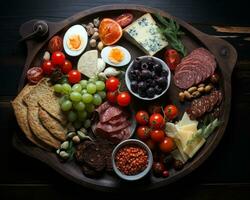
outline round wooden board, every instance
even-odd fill
[[[26,71],[32,66],[38,66],[41,61],[41,57],[44,52],[49,39],[56,34],[63,35],[68,28],[72,25],[80,23],[81,24],[86,23],[97,17],[111,17],[116,16],[127,11],[132,12],[136,18],[146,13],[158,13],[167,18],[172,18],[177,21],[187,34],[183,37],[183,41],[189,52],[197,47],[203,46],[211,51],[215,55],[219,68],[222,77],[220,85],[224,95],[220,117],[222,123],[218,129],[208,139],[206,143],[203,147],[185,166],[180,172],[170,171],[170,177],[166,178],[157,178],[152,175],[150,175],[138,182],[126,182],[120,179],[114,174],[105,174],[102,178],[96,179],[92,179],[84,176],[79,167],[74,162],[62,163],[59,161],[55,153],[50,153],[29,144],[21,134],[15,133],[13,140],[13,144],[17,149],[26,154],[44,162],[61,174],[67,178],[81,185],[95,189],[102,190],[124,190],[132,187],[137,190],[144,190],[161,187],[173,182],[190,173],[203,163],[212,152],[218,144],[225,130],[228,120],[230,112],[231,90],[231,74],[237,58],[237,54],[235,50],[230,44],[223,40],[204,34],[185,22],[172,16],[165,12],[160,10],[139,5],[125,5],[120,4],[116,5],[109,5],[95,8],[81,12],[63,21],[57,23],[47,22],[49,26],[49,36],[45,39],[41,41],[31,40],[27,42],[28,55],[19,86],[20,91],[26,82]],[[160,99],[156,103],[170,98],[174,102],[180,107],[183,113],[184,108],[177,99],[179,90],[172,83],[167,93]],[[122,39],[119,44],[129,49],[133,59],[138,56],[145,54],[127,40]],[[32,20],[22,25],[20,29],[21,36],[24,37],[31,32],[33,25],[37,20]],[[139,108],[137,100],[134,100],[135,109]],[[72,60],[76,64],[78,57]],[[162,57],[162,52],[155,56]],[[147,106],[147,103],[142,106]]]

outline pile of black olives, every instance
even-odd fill
[[[167,72],[164,68],[163,70],[162,64],[153,58],[151,57],[148,57],[144,58],[136,58],[133,63],[128,74],[128,76],[130,80],[131,86],[131,90],[135,93],[139,94],[139,96],[143,97],[152,98],[156,95],[160,95],[166,88],[168,84],[168,70]]]

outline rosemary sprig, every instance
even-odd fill
[[[186,50],[183,44],[180,39],[180,36],[184,35],[185,33],[180,30],[179,24],[178,24],[172,19],[168,19],[170,20],[165,19],[165,18],[158,14],[155,14],[156,17],[161,24],[160,31],[165,35],[169,42],[172,48],[176,49],[179,52],[184,56],[187,54]]]

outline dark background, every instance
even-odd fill
[[[81,187],[67,180],[45,165],[20,153],[12,147],[11,142],[13,130],[17,125],[9,102],[16,96],[18,83],[26,57],[25,45],[17,43],[20,38],[18,31],[21,24],[34,18],[55,21],[60,21],[80,11],[97,6],[115,3],[136,3],[159,8],[190,23],[199,29],[210,34],[225,37],[237,49],[239,56],[232,78],[232,105],[229,123],[224,136],[217,148],[204,164],[191,174],[176,183],[161,189],[143,193],[149,195],[154,195],[162,192],[165,199],[169,197],[187,199],[250,199],[250,133],[249,129],[250,97],[250,44],[249,40],[250,34],[228,33],[219,33],[212,29],[211,25],[228,26],[250,26],[250,7],[244,1],[228,1],[224,0],[196,1],[188,0],[184,1],[176,0],[130,0],[126,1],[96,0],[81,1],[71,0],[42,0],[38,1],[26,0],[9,0],[0,2],[0,17],[0,136],[0,199],[36,199],[53,198],[67,199],[79,196],[86,199],[89,193],[94,197],[100,193]],[[122,196],[116,194],[105,194],[117,199]],[[238,38],[227,37],[232,35]]]

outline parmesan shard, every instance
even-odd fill
[[[98,63],[98,51],[96,50],[91,50],[86,52],[80,57],[80,58],[78,62],[77,67],[78,71],[82,72],[81,73],[89,78],[95,77],[98,71],[97,65]]]

